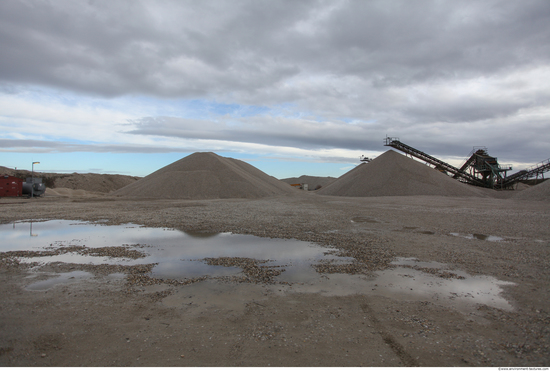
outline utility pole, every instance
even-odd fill
[[[40,162],[32,162],[32,166],[31,181],[31,198],[33,198],[34,188],[34,165],[36,164],[40,164]]]

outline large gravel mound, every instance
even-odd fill
[[[400,196],[431,195],[461,197],[487,197],[487,193],[476,187],[464,184],[442,173],[419,162],[390,150],[368,163],[361,164],[317,192],[322,195],[357,197]]]
[[[113,193],[111,195],[140,198],[192,199],[257,198],[279,195],[283,195],[298,192],[290,186],[268,175],[251,165],[242,161],[229,158],[225,158],[213,153],[197,152],[164,167],[149,175]]]
[[[547,180],[542,183],[521,191],[514,195],[516,199],[539,201],[550,201],[550,181]]]

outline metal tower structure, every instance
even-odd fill
[[[507,171],[512,170],[512,165],[503,165],[499,164],[497,158],[489,155],[486,147],[475,147],[459,170],[467,172],[477,179],[481,179],[485,186],[491,188],[502,188],[504,180],[507,174]],[[453,178],[457,178],[456,174]]]

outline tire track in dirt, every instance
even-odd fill
[[[409,354],[407,352],[402,345],[398,343],[394,337],[388,332],[385,330],[384,326],[380,323],[376,317],[374,312],[368,304],[364,303],[359,306],[368,317],[373,325],[376,331],[379,333],[386,344],[389,345],[394,352],[396,354],[406,367],[418,367],[419,365],[417,361]]]

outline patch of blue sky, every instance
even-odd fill
[[[0,138],[3,139],[10,139],[17,140],[21,139],[21,133],[19,132],[7,132],[2,130],[1,132],[0,130]],[[6,128],[9,127],[11,128],[13,126],[5,125]]]
[[[290,157],[286,158],[280,155],[273,155],[273,157],[266,155],[256,155],[248,153],[222,152],[215,152],[220,156],[233,158],[247,162],[265,173],[278,179],[297,177],[304,175],[326,177],[339,177],[360,164],[358,160],[357,163],[327,162]]]
[[[337,120],[341,121],[347,124],[354,125],[364,125],[373,124],[377,122],[377,120],[376,119],[372,119],[366,120],[355,117],[338,117]]]
[[[263,106],[261,111],[255,112],[253,110],[249,111],[252,112],[256,115],[269,115],[273,117],[299,118],[300,118],[307,114],[299,110],[298,106],[294,103],[288,103],[283,103],[274,105],[269,107]]]
[[[92,101],[97,101],[97,98],[91,99],[83,99],[83,96],[69,91],[36,86],[28,87],[23,86],[18,89],[16,94],[23,96],[28,100],[35,103],[44,104],[48,104],[53,102],[72,107],[76,107],[82,105],[83,102]]]
[[[128,95],[111,98],[104,98],[99,96],[79,94],[70,91],[43,87],[30,87],[20,86],[15,93],[23,96],[30,101],[40,104],[47,104],[56,103],[69,107],[82,107],[101,108],[115,110],[135,110],[138,115],[145,113],[150,116],[171,116],[200,119],[229,115],[236,118],[243,117],[250,117],[269,114],[275,116],[283,116],[291,118],[312,117],[312,113],[299,110],[295,103],[289,102],[270,106],[262,105],[250,105],[206,99],[161,98],[144,95]]]
[[[319,122],[323,122],[328,121],[326,117],[313,112],[309,111],[300,110],[296,105],[292,104],[286,104],[273,107],[271,109],[268,113],[271,117],[279,117],[292,120],[303,120]]]
[[[116,174],[136,176],[145,176],[161,168],[190,154],[191,153],[106,153],[72,152],[69,157],[66,153],[0,153],[0,163],[12,168],[31,170],[32,166],[32,162],[40,162],[40,164],[35,164],[33,169],[37,172],[76,173],[95,173]]]
[[[225,115],[229,115],[235,118],[251,117],[269,113],[270,109],[266,106],[244,105],[233,103],[229,104],[225,103],[221,103],[214,101],[207,102],[205,103],[209,113],[222,116]],[[193,102],[200,104],[203,102]]]
[[[73,138],[62,138],[54,136],[48,135],[39,134],[35,134],[31,132],[24,133],[20,132],[0,132],[0,138],[3,139],[12,140],[16,141],[23,140],[42,141],[47,142],[74,142]],[[20,142],[15,142],[18,143]]]
[[[243,118],[262,116],[281,117],[292,119],[306,119],[322,122],[323,118],[310,112],[302,111],[293,103],[286,103],[269,106],[263,105],[250,105],[205,99],[160,98],[143,95],[129,95],[112,98],[105,98],[97,96],[77,94],[57,89],[42,88],[20,89],[20,94],[24,96],[26,100],[44,106],[55,104],[66,107],[87,110],[96,110],[103,109],[121,113],[138,119],[142,117],[158,117],[163,116],[205,120],[232,119],[236,120]]]
[[[192,119],[213,119],[228,115],[235,118],[250,117],[265,114],[270,112],[270,108],[265,106],[247,105],[219,102],[215,100],[201,99],[174,99],[158,98],[143,96],[133,96],[131,97],[121,97],[120,100],[128,105],[138,105],[151,116],[168,116]]]
[[[358,164],[352,164],[324,162],[314,162],[294,160],[295,161],[284,161],[272,159],[267,159],[263,157],[259,157],[255,159],[248,159],[249,163],[269,175],[273,176],[278,179],[282,179],[296,177],[303,175],[326,177],[338,177],[344,174],[357,165]],[[237,156],[236,158],[241,158]]]

